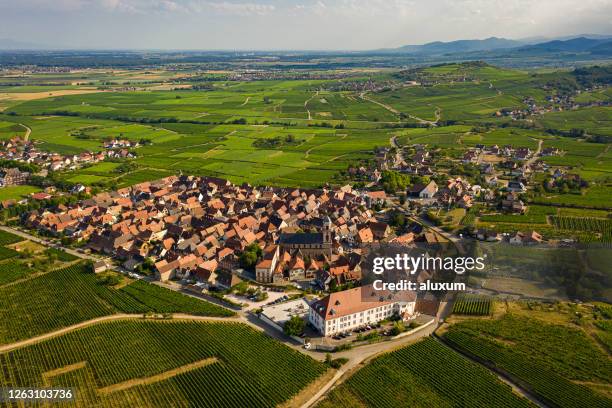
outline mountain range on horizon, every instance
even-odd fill
[[[472,53],[510,50],[522,53],[553,52],[577,52],[592,51],[596,53],[608,54],[612,48],[612,35],[590,34],[579,34],[579,35],[550,38],[542,37],[533,37],[516,40],[498,37],[491,37],[484,39],[464,39],[445,42],[437,41],[416,45],[406,45],[394,48],[386,48],[356,52],[372,52],[392,54],[410,54],[427,56],[466,53]],[[34,51],[57,50],[72,50],[74,48],[39,44],[8,38],[0,38],[0,51]]]
[[[395,48],[376,50],[387,53],[408,54],[425,55],[429,56],[435,55],[510,50],[524,53],[533,52],[582,52],[594,49],[607,49],[611,47],[605,45],[612,42],[612,35],[581,34],[577,36],[569,36],[552,39],[541,39],[536,38],[517,40],[495,37],[490,37],[485,39],[459,40],[447,42],[436,41],[420,45],[407,45]]]

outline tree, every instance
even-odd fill
[[[252,268],[256,265],[257,261],[257,256],[254,252],[246,251],[240,255],[240,264],[243,268],[247,269],[251,269]]]
[[[390,225],[395,226],[393,227],[403,228],[406,224],[406,219],[404,214],[398,211],[392,213],[390,220]]]
[[[240,264],[243,268],[248,269],[252,269],[256,264],[258,259],[263,253],[261,249],[258,244],[254,243],[245,248],[245,249],[240,256]]]
[[[402,321],[397,321],[393,324],[393,328],[391,330],[392,335],[396,336],[405,331],[405,327]]]
[[[294,315],[285,323],[284,328],[284,333],[290,336],[295,336],[300,335],[303,331],[305,324],[304,320],[300,316]]]

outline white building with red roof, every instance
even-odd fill
[[[368,285],[333,293],[311,304],[308,317],[311,324],[324,336],[331,336],[370,324],[374,324],[395,314],[405,318],[414,315],[416,302],[416,293],[407,291],[395,292],[374,290],[372,286]]]

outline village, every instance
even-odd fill
[[[48,171],[75,170],[85,165],[97,163],[106,159],[123,159],[135,157],[133,153],[127,148],[138,147],[138,143],[122,140],[113,139],[104,144],[105,151],[96,152],[86,151],[78,154],[64,155],[53,152],[48,152],[38,149],[34,142],[17,136],[0,142],[0,159],[5,160],[10,160],[22,163],[33,164],[39,166],[43,171],[41,175],[46,175]],[[13,185],[25,183],[27,177],[24,175],[19,183],[13,183]]]
[[[180,175],[97,194],[72,204],[45,206],[31,212],[22,220],[26,226],[40,234],[59,238],[84,252],[100,254],[114,261],[98,261],[93,269],[100,273],[112,267],[130,275],[158,281],[175,289],[219,299],[231,305],[247,305],[272,327],[288,334],[322,338],[316,347],[336,347],[354,332],[369,331],[397,335],[401,332],[391,323],[377,331],[381,323],[403,321],[411,328],[429,322],[425,316],[436,316],[440,300],[425,294],[402,300],[368,301],[363,299],[362,266],[370,244],[381,243],[411,247],[418,244],[436,245],[457,241],[457,236],[436,226],[434,210],[457,208],[469,210],[475,203],[506,214],[524,214],[528,209],[521,196],[526,193],[533,174],[548,172],[552,181],[574,177],[558,169],[551,170],[539,158],[564,153],[554,148],[532,150],[526,147],[477,145],[467,150],[458,162],[480,168],[485,185],[471,184],[468,177],[446,177],[435,169],[435,152],[426,145],[418,144],[402,147],[376,149],[374,166],[355,168],[348,172],[352,176],[369,180],[369,188],[355,189],[349,184],[341,187],[317,189],[255,187],[248,184],[235,185],[225,179]],[[139,144],[118,140],[109,140],[104,143],[107,152],[64,156],[39,152],[31,142],[15,138],[4,142],[3,159],[35,164],[49,170],[67,169],[106,159]],[[472,239],[521,245],[543,243],[546,239],[535,230],[503,234],[493,229],[481,228],[471,231]],[[402,191],[389,193],[380,188],[385,171],[415,176],[417,180]],[[29,175],[16,169],[7,169],[2,180],[5,185],[26,183]],[[295,333],[287,333],[286,324],[296,315],[304,323]],[[409,224],[399,226],[393,220],[396,213],[406,214]],[[52,198],[46,190],[31,198],[40,200]],[[80,186],[85,194],[91,190]]]

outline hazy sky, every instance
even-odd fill
[[[583,33],[612,34],[612,0],[263,0],[0,0],[0,37],[58,47],[87,48],[230,49],[369,49],[423,43],[429,41],[480,38],[495,36],[510,38],[569,35]]]

